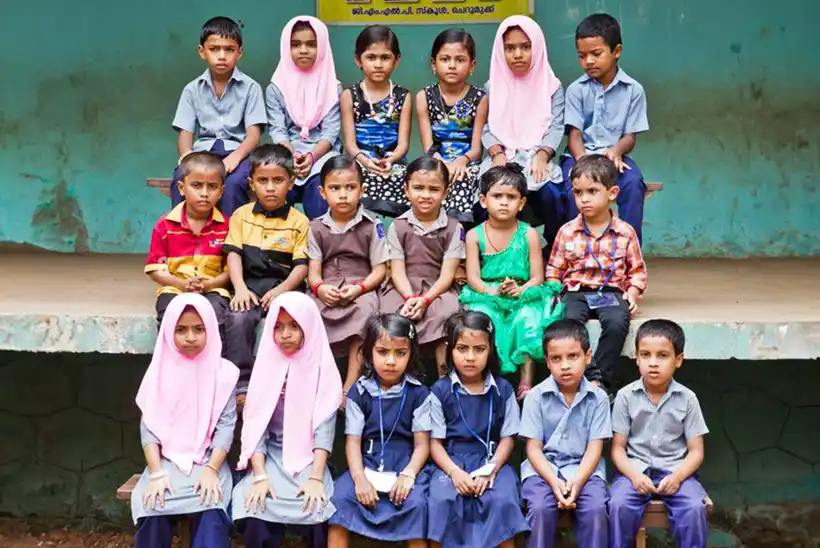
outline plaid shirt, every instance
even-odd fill
[[[557,234],[554,246],[546,270],[546,279],[559,279],[566,290],[577,291],[583,286],[591,288],[599,288],[603,286],[612,269],[614,270],[607,286],[617,288],[624,292],[633,286],[643,293],[647,285],[647,271],[635,230],[612,211],[612,219],[610,225],[598,238],[586,229],[581,215],[564,225]],[[613,265],[612,255],[613,239],[615,248]],[[587,241],[592,248],[588,249]]]

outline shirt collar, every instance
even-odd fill
[[[269,211],[265,209],[259,201],[255,201],[252,212],[255,214],[262,214],[269,218],[276,218],[287,219],[291,206],[287,204],[285,204],[279,208],[273,211]]]
[[[210,69],[206,69],[200,76],[198,79],[200,82],[204,82],[210,86],[211,88],[215,89],[212,75]],[[229,81],[242,82],[244,81],[246,77],[239,69],[235,67],[230,77]]]
[[[347,232],[361,222],[365,216],[363,205],[360,204],[354,217],[340,229],[337,223],[332,219],[330,210],[329,210],[319,218],[322,223],[333,231],[340,231],[343,233]]]
[[[484,380],[484,384],[483,389],[481,395],[486,394],[492,387],[500,394],[500,390],[492,373],[488,373]],[[463,390],[467,391],[463,386],[459,377],[455,369],[448,375],[453,387],[460,386]]]
[[[428,227],[419,220],[412,209],[412,208],[398,217],[406,220],[412,226],[420,228],[424,233],[428,233],[444,228],[448,225],[449,219],[443,206],[440,210],[438,218]]]
[[[577,397],[572,402],[580,401],[589,394],[592,393],[592,384],[583,376],[576,394]],[[552,375],[551,375],[542,383],[543,393],[550,393],[557,396],[561,394],[560,388]]]
[[[360,392],[366,391],[371,397],[379,397],[380,387],[375,375],[372,376],[361,376],[357,382]],[[404,376],[403,380],[386,391],[382,392],[382,397],[388,397],[401,394],[405,387],[406,383],[418,386],[420,386],[421,382],[413,376],[408,374]]]
[[[166,220],[177,223],[188,229],[189,226],[187,218],[184,214],[185,208],[185,202],[183,201],[171,210],[166,216]],[[210,216],[205,225],[207,228],[212,222],[224,223],[224,217],[217,208],[213,208]]]
[[[670,383],[665,395],[669,395],[675,393],[679,393],[683,392],[683,387],[673,378]],[[636,381],[633,387],[633,392],[643,392],[648,395],[643,379],[638,379],[640,380]]]
[[[585,233],[591,236],[594,236],[588,229],[582,214],[579,214],[574,221],[573,232],[576,233]],[[603,233],[611,232],[618,233],[619,221],[617,214],[614,210],[610,208],[611,219],[609,224]]]
[[[637,82],[627,74],[622,68],[618,67],[616,74],[609,86],[606,88],[607,90],[613,88],[616,84],[621,83],[625,85],[631,85]],[[584,82],[588,82],[592,81],[597,83],[600,85],[598,81],[588,75],[585,73],[580,77],[579,81]]]

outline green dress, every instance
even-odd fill
[[[562,317],[564,305],[560,303],[560,284],[553,282],[526,289],[518,298],[478,293],[466,285],[460,295],[460,302],[470,310],[486,313],[490,317],[496,330],[495,339],[503,375],[513,373],[525,362],[525,356],[529,355],[533,360],[543,361],[542,337],[544,329],[554,321]],[[481,264],[481,279],[488,285],[496,289],[505,278],[511,278],[522,284],[530,279],[529,248],[526,235],[530,227],[527,223],[519,221],[519,226],[505,249],[495,254],[486,253],[486,222],[476,227]]]

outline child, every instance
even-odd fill
[[[337,355],[347,355],[349,359],[344,391],[346,395],[361,374],[361,354],[362,334],[369,318],[379,312],[379,299],[376,290],[384,280],[389,253],[381,220],[373,213],[364,209],[360,202],[363,191],[360,166],[348,156],[337,156],[326,162],[321,171],[321,195],[329,203],[330,211],[310,223],[307,255],[309,259],[309,285],[327,330],[327,336]]]
[[[647,286],[647,272],[637,237],[633,228],[615,215],[610,206],[618,195],[617,170],[614,163],[602,155],[594,154],[582,157],[573,168],[570,176],[575,201],[581,212],[576,219],[564,225],[558,233],[546,271],[547,281],[560,282],[563,286],[566,317],[586,323],[591,317],[600,320],[602,331],[593,361],[585,374],[588,379],[608,389],[629,330],[630,316],[637,312],[639,299]]]
[[[481,177],[480,205],[488,211],[489,219],[469,232],[466,238],[466,267],[468,286],[461,291],[460,300],[467,308],[485,313],[491,318],[496,329],[495,337],[502,373],[513,373],[523,364],[517,395],[521,400],[532,387],[532,361],[544,358],[541,338],[544,327],[561,316],[561,307],[556,304],[559,288],[558,284],[544,284],[542,255],[539,236],[533,228],[516,218],[526,203],[527,182],[517,163],[492,168]]]
[[[265,94],[268,117],[268,128],[272,141],[293,151],[297,185],[287,198],[291,206],[301,199],[306,216],[311,220],[327,212],[327,204],[319,194],[319,173],[324,162],[331,157],[339,154],[341,144],[339,138],[341,123],[338,98],[342,88],[337,80],[327,27],[318,19],[308,16],[298,16],[287,23],[281,34],[280,61]]]
[[[237,416],[234,391],[239,372],[233,364],[221,358],[221,345],[215,313],[206,298],[194,293],[185,293],[175,297],[169,304],[161,325],[151,363],[146,372],[135,400],[142,413],[140,430],[147,466],[132,493],[131,502],[132,516],[137,527],[135,542],[136,548],[171,548],[174,520],[186,516],[192,520],[192,546],[229,546],[230,521],[226,512],[231,499],[232,475],[225,458],[232,444]]]
[[[546,329],[543,337],[544,353],[551,376],[535,387],[525,399],[519,436],[526,438],[526,459],[521,467],[522,493],[527,509],[527,519],[532,529],[527,548],[550,548],[554,545],[557,526],[561,510],[573,510],[576,521],[577,544],[585,548],[608,548],[607,500],[608,496],[604,463],[601,459],[604,441],[611,438],[609,403],[606,393],[585,379],[584,371],[592,356],[587,328],[577,320],[558,320]]]
[[[407,89],[394,85],[390,77],[400,60],[399,40],[387,26],[373,25],[365,28],[358,36],[355,46],[355,63],[362,70],[364,77],[362,81],[342,93],[340,101],[345,149],[351,158],[359,162],[364,169],[365,196],[363,202],[367,208],[391,216],[396,216],[406,211],[409,205],[404,195],[405,157],[408,150],[411,128],[411,103]]]
[[[673,535],[679,548],[706,548],[708,531],[705,500],[707,495],[696,475],[704,457],[703,436],[708,432],[696,394],[673,380],[673,373],[683,364],[685,336],[681,326],[669,320],[650,320],[641,325],[636,335],[636,353],[641,379],[626,386],[618,392],[612,413],[613,440],[612,445],[612,461],[617,470],[611,489],[610,512],[610,538],[612,548],[633,547],[646,505],[654,497],[665,502]]]
[[[180,164],[180,178],[178,189],[185,201],[160,218],[153,229],[149,252],[144,271],[159,286],[156,304],[157,320],[161,324],[166,310],[173,298],[180,293],[200,293],[210,302],[216,314],[220,335],[224,335],[224,326],[230,295],[227,289],[229,277],[222,249],[228,230],[228,221],[215,206],[223,192],[225,168],[219,157],[207,152],[195,152],[186,156]]]
[[[490,68],[490,78],[485,89],[489,95],[489,116],[482,140],[484,147],[488,149],[488,156],[482,165],[482,174],[492,166],[503,166],[510,162],[516,162],[525,167],[528,196],[535,213],[544,225],[544,236],[549,245],[564,219],[562,175],[559,167],[553,160],[564,133],[564,92],[549,63],[545,38],[539,25],[527,16],[511,16],[503,21],[499,27],[494,42]]]
[[[521,512],[518,481],[511,467],[506,463],[514,447],[514,437],[518,432],[520,417],[514,391],[508,382],[498,376],[499,363],[494,340],[494,327],[489,317],[481,313],[468,311],[456,314],[447,323],[448,358],[448,376],[436,382],[431,389],[431,411],[432,427],[431,456],[437,467],[430,482],[428,504],[428,537],[435,546],[454,547],[513,547],[515,535],[530,530]]]
[[[465,256],[464,247],[465,233],[459,222],[448,216],[442,205],[450,180],[446,166],[441,160],[423,155],[408,166],[406,191],[412,208],[394,221],[388,229],[387,240],[390,251],[392,281],[388,283],[380,298],[381,312],[399,313],[417,323],[418,336],[417,345],[434,345],[439,376],[443,376],[446,354],[444,322],[459,310],[458,289],[454,284],[455,272],[460,262]]]
[[[564,180],[569,182],[569,174],[576,161],[587,153],[602,153],[615,163],[619,173],[617,184],[620,190],[617,200],[620,217],[635,229],[639,242],[642,242],[642,223],[646,186],[641,172],[632,159],[627,156],[635,147],[637,134],[648,131],[646,96],[642,86],[617,66],[623,48],[619,23],[609,14],[595,14],[587,17],[577,26],[575,37],[579,61],[585,73],[568,87],[567,92],[565,123],[569,131],[568,152],[562,162]],[[579,213],[572,199],[569,199],[568,219]]]
[[[215,17],[205,23],[200,34],[199,56],[208,64],[208,69],[183,89],[172,125],[178,132],[177,149],[181,160],[192,151],[209,151],[221,157],[227,174],[220,210],[227,216],[231,216],[236,209],[247,202],[248,155],[259,144],[262,130],[267,121],[261,87],[257,82],[236,68],[236,64],[243,55],[241,27],[234,20],[224,17]],[[179,165],[174,173],[171,188],[172,205],[176,207],[182,200],[177,184],[181,177]]]
[[[250,459],[251,469],[234,489],[232,511],[238,529],[243,535],[245,548],[280,548],[284,540],[285,525],[297,525],[308,548],[324,548],[326,544],[326,522],[335,510],[330,498],[333,493],[333,481],[326,464],[333,445],[337,409],[342,397],[341,382],[318,310],[304,293],[286,292],[272,302],[265,324],[244,410],[238,470],[245,470]]]
[[[347,548],[349,531],[377,541],[406,541],[410,547],[427,548],[427,485],[430,478],[424,467],[429,455],[429,434],[430,426],[429,391],[420,381],[421,368],[416,341],[416,330],[412,322],[396,314],[386,314],[371,318],[366,328],[363,346],[367,372],[348,394],[345,417],[346,449],[349,471],[336,481],[333,502],[337,511],[330,520],[329,545],[338,548]]]
[[[261,145],[250,156],[250,185],[257,198],[254,202],[239,208],[231,219],[229,232],[223,248],[227,258],[230,278],[235,291],[226,320],[226,357],[240,368],[239,392],[244,397],[254,361],[253,349],[255,344],[257,324],[266,314],[271,302],[282,293],[303,288],[308,269],[306,252],[309,222],[303,214],[286,204],[286,196],[294,184],[293,158],[289,150],[280,145]]]
[[[469,84],[467,80],[475,68],[475,42],[470,34],[460,29],[448,29],[437,35],[432,48],[430,62],[438,83],[419,92],[416,97],[416,107],[423,149],[429,154],[444,161],[449,171],[451,187],[445,201],[445,211],[460,222],[473,224],[473,209],[476,199],[480,160],[482,154],[481,131],[487,120],[488,103],[484,91]]]

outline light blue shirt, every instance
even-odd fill
[[[362,436],[366,422],[366,418],[358,404],[348,397],[345,409],[345,435]],[[431,431],[430,408],[430,395],[413,411],[412,432],[427,432]],[[378,398],[380,393],[378,381],[372,377],[361,376],[353,387],[361,394],[367,392],[371,397]],[[420,387],[422,382],[407,374],[402,382],[393,386],[386,391],[381,392],[381,399],[392,399],[401,398],[406,382]]]
[[[625,436],[627,440],[627,455],[631,465],[636,470],[643,473],[649,467],[672,472],[682,464],[688,452],[687,441],[692,438],[709,433],[696,394],[673,379],[657,406],[650,400],[641,378],[621,389],[616,396],[612,412],[612,423],[613,433]]]
[[[543,442],[543,453],[556,472],[566,479],[574,478],[590,441],[610,439],[612,435],[608,397],[604,391],[583,379],[571,405],[568,405],[555,380],[550,376],[531,390],[524,402],[519,436]],[[528,459],[521,464],[521,481],[537,474]],[[593,474],[606,481],[604,459],[601,457]]]
[[[173,123],[175,129],[191,132],[195,135],[194,151],[209,151],[216,140],[222,140],[226,151],[234,150],[245,140],[247,128],[256,125],[266,126],[267,120],[261,87],[256,81],[235,68],[230,80],[224,89],[222,97],[217,97],[210,70],[206,70],[203,74],[185,86],[180,97]]]
[[[520,423],[520,412],[513,393],[505,403],[505,411],[504,420],[499,434],[501,438],[513,436],[518,434]],[[430,397],[430,415],[432,423],[432,430],[431,437],[437,439],[446,439],[447,435],[446,419],[444,413],[442,403],[435,394],[431,392]],[[449,378],[461,395],[485,395],[493,388],[500,396],[500,391],[493,375],[489,374],[485,377],[483,389],[479,394],[472,394],[463,387],[456,371],[454,370],[450,373]]]
[[[582,131],[584,144],[586,153],[602,152],[614,146],[624,135],[644,132],[649,129],[647,114],[646,96],[643,87],[619,68],[613,81],[605,88],[596,80],[585,74],[568,86],[566,97],[565,125]]]
[[[551,107],[552,119],[550,125],[544,135],[540,144],[541,147],[548,147],[557,152],[564,135],[565,129],[564,125],[565,95],[563,88],[559,86],[552,96],[552,109]],[[494,134],[490,131],[489,122],[485,124],[482,133],[482,143],[485,149],[498,145],[504,146]],[[489,82],[487,82],[483,90],[489,95],[490,91],[489,86]]]

